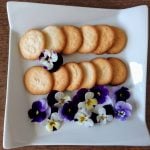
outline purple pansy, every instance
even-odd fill
[[[49,117],[51,113],[51,109],[48,105],[46,100],[44,99],[40,99],[40,100],[33,102],[32,107],[28,112],[28,115],[31,120],[32,118],[31,122],[41,122],[45,119]]]
[[[55,94],[59,91],[55,90],[53,90],[48,94],[47,98],[47,102],[48,104],[51,108],[51,113],[56,112],[58,112],[58,108],[53,105],[57,103],[57,100],[55,98]]]
[[[73,101],[72,101],[68,103],[66,103],[64,104],[62,108],[61,107],[59,114],[60,112],[60,115],[63,119],[71,121],[72,120],[73,120],[75,115],[78,110],[78,108],[76,104],[75,105]]]
[[[128,88],[124,87],[121,87],[120,89],[115,92],[116,99],[116,103],[118,101],[125,101],[130,97],[130,93]]]
[[[88,89],[84,88],[83,88],[79,90],[78,91],[75,96],[74,96],[72,100],[74,103],[74,104],[78,105],[79,102],[81,102],[85,101],[85,95],[88,91]]]
[[[99,104],[103,104],[106,100],[107,96],[109,93],[108,89],[104,86],[100,85],[98,85],[94,87],[89,90],[94,93],[94,98],[96,98],[97,99]]]
[[[127,118],[131,116],[132,109],[132,105],[123,101],[118,101],[115,105],[115,109],[114,107],[115,111],[115,118],[119,119],[123,121],[127,119]]]

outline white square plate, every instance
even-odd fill
[[[52,5],[20,2],[8,2],[7,5],[8,16],[10,28],[9,49],[8,77],[7,84],[7,91],[5,115],[3,144],[4,148],[11,148],[30,145],[137,145],[150,145],[150,137],[146,126],[145,119],[146,86],[147,62],[148,40],[148,10],[147,6],[139,6],[131,8],[118,10],[114,9],[89,8],[66,6]],[[98,57],[105,57],[112,56],[121,58],[128,63],[130,73],[125,85],[131,89],[132,93],[132,99],[131,101],[134,107],[134,111],[132,116],[128,121],[122,122],[116,120],[111,123],[104,126],[95,126],[91,128],[80,127],[71,123],[66,124],[58,131],[50,134],[45,131],[45,129],[31,123],[30,122],[27,116],[27,112],[30,107],[32,102],[38,96],[33,96],[26,92],[22,80],[25,70],[31,66],[36,64],[38,62],[27,62],[21,58],[18,47],[18,42],[21,35],[27,30],[31,28],[42,28],[50,24],[71,24],[79,26],[85,24],[108,24],[120,27],[126,31],[128,38],[127,46],[121,54],[113,55],[104,55]],[[82,60],[92,59],[95,55],[80,55],[76,54],[63,58],[67,61],[71,61],[73,59],[77,61]]]

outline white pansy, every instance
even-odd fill
[[[79,125],[83,125],[87,127],[90,127],[94,125],[94,121],[93,123],[92,119],[90,119],[91,113],[87,111],[84,109],[80,110],[76,113],[76,114],[74,118],[75,122],[76,120]]]
[[[91,99],[94,98],[94,93],[92,92],[86,92],[85,95],[85,100]]]
[[[58,60],[58,56],[57,53],[51,50],[50,53],[51,53],[50,58],[52,61],[52,62],[56,62]]]
[[[40,62],[43,66],[47,67],[48,70],[51,70],[53,68],[54,64],[52,64],[58,60],[58,56],[57,53],[51,50],[46,50],[42,52],[44,56],[40,58]]]
[[[47,131],[51,132],[54,131],[58,130],[61,126],[62,124],[62,119],[60,118],[58,113],[53,113],[52,112],[51,117],[48,121],[47,119],[46,127]]]
[[[104,109],[101,105],[97,105],[94,110],[94,112],[98,114],[96,120],[97,118],[97,122],[99,122],[101,124],[107,124],[105,123],[109,122],[113,120],[113,116],[111,115],[107,115],[106,112],[105,107]]]
[[[95,109],[94,108],[97,104],[97,99],[94,98],[94,93],[92,92],[87,92],[85,95],[85,101],[84,102],[80,102],[78,105],[78,108],[81,109],[86,108],[86,109],[91,111],[91,110]]]
[[[55,94],[55,98],[57,101],[57,103],[53,104],[57,107],[61,107],[66,103],[69,101],[71,101],[71,97],[68,95],[66,95],[62,92],[58,92]]]

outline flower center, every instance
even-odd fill
[[[83,116],[80,116],[80,121],[81,123],[85,121],[87,119]]]
[[[55,121],[51,121],[50,124],[50,126],[55,127]]]
[[[122,93],[120,93],[120,97],[124,97],[124,94]]]
[[[125,112],[123,111],[118,111],[118,115],[122,117],[126,116],[125,115]]]
[[[93,104],[91,99],[90,99],[86,101],[86,105],[91,106]]]
[[[100,117],[101,120],[105,120],[107,118],[103,113]]]
[[[64,104],[65,100],[65,99],[62,98],[60,101],[60,104]]]
[[[37,116],[39,113],[38,109],[35,113]]]
[[[71,111],[70,107],[68,110],[69,114]]]
[[[100,96],[102,94],[99,92],[97,92],[97,95]]]
[[[89,99],[85,101],[85,105],[88,110],[93,109],[93,107],[97,105],[97,100],[95,99]]]

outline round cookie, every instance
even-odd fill
[[[82,43],[82,35],[79,29],[80,28],[78,28],[74,26],[69,25],[67,26],[63,26],[62,29],[63,29],[65,34],[66,34],[67,42],[65,48],[63,49],[63,53],[66,54],[71,54],[77,51],[80,47]]]
[[[88,88],[88,89],[93,87],[95,85],[96,81],[96,69],[94,65],[90,62],[83,62],[79,63],[80,66],[83,71],[83,77],[84,75],[80,88]]]
[[[51,49],[57,52],[61,52],[64,48],[66,43],[66,39],[65,35],[63,31],[60,27],[56,26],[49,26],[43,29],[43,33],[45,34],[46,40],[46,49]]]
[[[86,25],[84,26],[83,26],[80,28],[82,32],[83,37],[83,41],[82,45],[78,51],[80,53],[89,53],[95,50],[98,45],[99,35],[98,31],[95,26]]]
[[[99,44],[98,46],[94,52],[94,53],[98,54],[102,54],[106,52],[107,50],[111,48],[113,44],[115,39],[115,35],[114,30],[110,27],[106,25],[97,25],[96,27],[99,32]]]
[[[70,83],[68,87],[67,88],[68,91],[72,91],[77,89],[80,88],[81,83],[83,78],[83,72],[80,66],[79,65],[79,64],[72,62],[73,63],[68,63],[64,65],[67,70],[68,70],[70,78]]]
[[[123,83],[127,79],[128,71],[125,63],[119,59],[117,58],[108,58],[108,60],[111,64],[113,71],[113,77],[111,81],[111,84],[114,85],[118,85]]]
[[[126,44],[127,40],[127,38],[125,33],[122,29],[115,27],[111,27],[115,32],[115,41],[113,45],[107,52],[107,53],[112,54],[116,54],[122,51]]]
[[[25,59],[31,60],[38,59],[39,56],[44,49],[45,43],[45,38],[42,32],[38,30],[34,29],[27,31],[21,38],[19,42],[19,45],[20,51],[22,55]]]
[[[53,84],[53,78],[51,74],[46,70],[42,67],[39,66],[35,66],[30,68],[25,72],[24,78],[24,82],[25,86],[28,91],[29,92],[34,95],[41,95],[49,93],[51,91]]]
[[[52,74],[53,75],[54,83],[53,90],[62,91],[64,91],[67,87],[69,84],[69,74],[67,69],[63,66],[61,66],[57,71]]]
[[[111,82],[113,73],[111,64],[110,64],[108,60],[104,58],[97,58],[93,60],[92,59],[92,63],[95,65],[96,69],[97,78],[96,80],[96,84],[101,85],[109,84]]]

